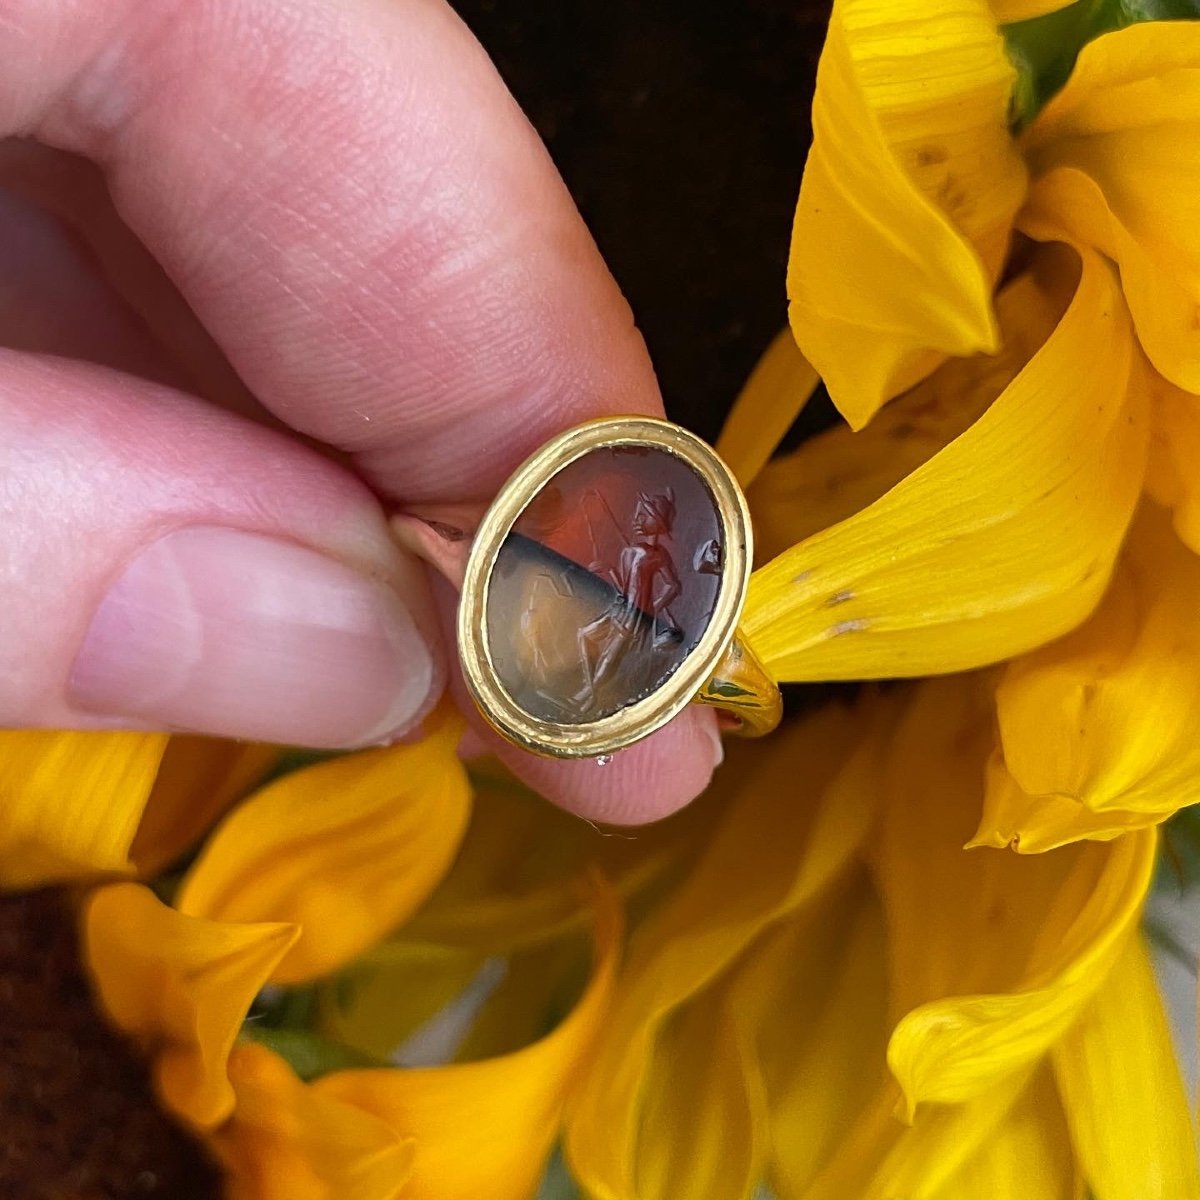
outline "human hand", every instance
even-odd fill
[[[0,134],[23,136],[0,144],[0,433],[0,726],[173,728],[322,747],[374,744],[411,731],[443,691],[455,657],[442,631],[453,600],[389,535],[384,509],[486,501],[523,456],[561,429],[592,416],[662,412],[652,369],[628,311],[542,146],[470,33],[440,0],[218,0],[75,3],[65,0],[0,2]],[[720,753],[713,712],[695,708],[606,766],[545,761],[499,746],[511,767],[560,804],[596,820],[654,820],[703,788]]]

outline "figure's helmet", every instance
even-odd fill
[[[670,533],[674,522],[676,509],[673,489],[668,488],[665,492],[650,495],[642,494],[639,499],[634,518],[635,529],[646,535],[665,535]]]

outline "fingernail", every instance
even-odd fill
[[[425,709],[437,676],[431,652],[406,607],[391,588],[320,552],[267,536],[224,528],[194,527],[173,532],[145,548],[114,582],[96,610],[68,683],[72,702],[91,712],[153,723],[166,728],[317,747],[349,746],[376,742],[401,732]]]

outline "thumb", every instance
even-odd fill
[[[0,463],[5,531],[0,557],[0,725],[82,727],[149,726],[322,747],[361,745],[398,736],[417,722],[443,689],[443,661],[423,570],[392,543],[375,499],[347,473],[294,441],[164,388],[96,367],[0,351]]]

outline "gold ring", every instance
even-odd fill
[[[520,466],[500,491],[479,524],[465,561],[457,626],[460,660],[469,692],[486,720],[511,742],[542,755],[570,758],[607,755],[656,731],[691,701],[718,706],[727,727],[752,735],[768,733],[781,716],[780,692],[737,630],[752,563],[752,534],[746,502],[732,473],[706,443],[677,425],[643,416],[592,420],[552,439]]]

